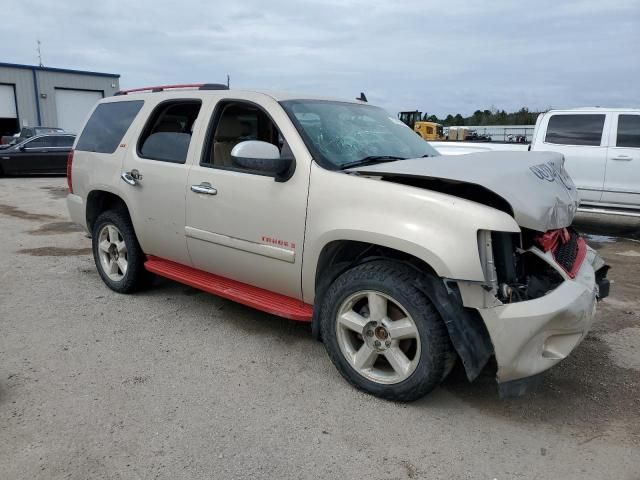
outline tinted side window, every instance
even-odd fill
[[[70,136],[56,136],[55,139],[55,146],[58,147],[66,147],[70,148],[73,144],[74,140],[74,137]]]
[[[558,114],[551,117],[548,124],[545,141],[549,143],[571,145],[581,145],[598,146],[600,145],[605,118],[604,114],[564,115],[565,114]]]
[[[620,114],[618,118],[618,125],[616,146],[621,147],[636,148],[640,148],[640,115],[624,115]]]
[[[192,134],[193,125],[198,115],[201,105],[200,100],[182,100],[161,103],[153,112],[138,142],[138,154],[144,158],[175,163],[185,163]]]
[[[25,148],[44,148],[51,147],[55,146],[54,137],[50,136],[46,136],[48,137],[43,137],[35,138],[25,144]]]
[[[83,130],[75,150],[103,153],[113,153],[117,148],[126,132],[143,105],[143,101],[138,100],[136,101],[125,101],[99,104],[91,116]]]

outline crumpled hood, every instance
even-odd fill
[[[577,189],[564,168],[564,157],[558,153],[544,152],[491,151],[455,156],[442,156],[412,159],[352,168],[348,171],[374,176],[415,177],[429,178],[480,185],[498,195],[508,202],[513,210],[515,219],[520,226],[542,232],[571,225],[579,203]]]

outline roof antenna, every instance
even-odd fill
[[[37,50],[39,63],[39,67],[44,67],[42,60],[41,49],[41,42],[38,38],[37,43]]]
[[[357,97],[356,100],[361,101],[367,103],[368,101],[366,96],[363,91],[362,93],[361,91],[360,96],[361,97]]]

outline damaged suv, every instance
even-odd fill
[[[523,394],[531,379],[567,356],[582,340],[593,322],[597,300],[608,295],[607,265],[570,226],[578,205],[576,189],[563,167],[563,156],[554,153],[490,152],[445,158],[386,111],[359,101],[343,101],[247,91],[229,91],[224,86],[207,84],[129,90],[97,103],[68,160],[68,205],[71,217],[91,234],[96,267],[103,281],[116,292],[129,293],[147,285],[150,272],[288,319],[310,322],[313,335],[322,340],[335,367],[352,385],[381,398],[412,401],[435,389],[460,359],[471,382],[493,356],[497,365],[497,380],[502,394]]]

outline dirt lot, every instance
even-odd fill
[[[158,281],[152,290],[124,297],[108,290],[97,276],[90,253],[90,242],[66,217],[64,178],[0,180],[0,479],[115,478],[335,478],[578,479],[591,478],[640,479],[640,221],[600,219],[583,215],[577,223],[612,266],[612,296],[601,304],[594,330],[570,357],[546,375],[543,386],[533,394],[516,400],[499,401],[490,371],[471,385],[457,371],[431,396],[410,405],[388,403],[357,392],[340,378],[320,344],[311,339],[308,326],[281,320],[169,281]]]

